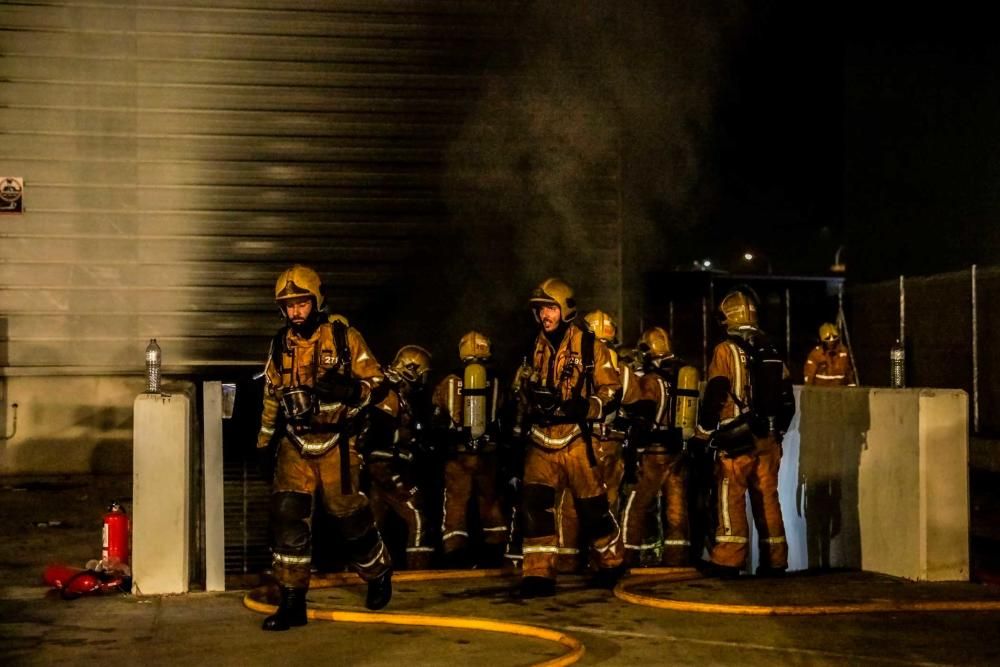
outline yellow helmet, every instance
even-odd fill
[[[748,295],[741,291],[732,291],[723,298],[719,306],[720,313],[724,319],[724,324],[727,331],[731,331],[750,328],[754,329],[758,327],[757,309],[755,303]]]
[[[610,315],[600,310],[595,310],[586,314],[584,319],[588,327],[594,334],[596,338],[607,344],[617,342],[617,327]]]
[[[832,323],[826,322],[821,325],[819,329],[819,337],[822,342],[832,342],[837,340],[841,337],[839,331],[836,325]]]
[[[673,356],[669,335],[665,329],[659,326],[655,326],[645,330],[641,335],[637,346],[639,350],[653,359],[668,358]]]
[[[475,331],[470,331],[463,336],[459,343],[459,356],[462,361],[479,360],[485,360],[491,357],[491,341],[484,335]]]
[[[311,268],[301,265],[294,265],[280,275],[275,285],[275,301],[281,305],[281,301],[309,296],[315,298],[315,308],[320,308],[323,304],[321,279],[318,274]]]
[[[561,313],[562,322],[569,322],[573,320],[576,314],[576,305],[573,290],[568,284],[557,278],[548,278],[533,290],[530,302],[533,309],[540,305],[546,304],[559,306]],[[535,318],[539,319],[536,311]]]
[[[397,353],[390,366],[391,370],[409,382],[414,383],[422,381],[431,370],[431,354],[423,347],[416,345],[404,345]]]

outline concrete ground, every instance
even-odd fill
[[[117,477],[0,478],[0,665],[96,664],[112,665],[252,665],[263,664],[302,665],[529,665],[561,654],[563,649],[546,641],[473,631],[380,627],[317,621],[285,633],[264,633],[258,629],[262,617],[242,606],[243,591],[220,594],[194,593],[178,596],[107,595],[64,601],[46,591],[39,578],[46,564],[55,561],[81,566],[100,552],[100,518],[110,497],[128,497],[131,480]],[[501,619],[558,629],[579,639],[587,648],[581,665],[739,664],[1000,664],[1000,612],[904,613],[790,617],[727,616],[673,612],[627,604],[607,592],[586,589],[579,577],[564,577],[557,598],[522,602],[508,597],[509,581],[495,579],[424,583],[398,582],[388,611]],[[1000,589],[971,583],[915,584],[864,572],[794,574],[783,580],[706,580],[638,586],[635,592],[678,599],[745,604],[825,604],[880,599],[917,600],[1000,600]],[[361,609],[362,587],[311,590],[309,600],[311,608]]]

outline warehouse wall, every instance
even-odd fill
[[[482,1],[345,0],[318,3],[178,0],[167,7],[135,2],[66,2],[3,5],[0,38],[0,176],[24,177],[24,214],[0,216],[0,375],[8,379],[0,420],[11,424],[11,402],[20,402],[21,432],[1,450],[0,471],[73,468],[90,459],[105,426],[100,419],[78,419],[93,401],[128,412],[148,338],[158,338],[168,377],[214,375],[258,364],[279,321],[270,296],[276,274],[291,262],[311,263],[324,277],[330,310],[347,313],[385,359],[402,343],[419,341],[449,356],[464,328],[498,328],[508,317],[524,323],[523,298],[531,285],[563,266],[602,308],[619,308],[620,279],[618,169],[614,101],[600,86],[552,88],[553,76],[572,70],[580,81],[603,81],[587,73],[603,65],[579,56],[590,47],[573,36],[553,38],[553,26],[572,26],[573,3],[528,5]],[[33,424],[41,422],[84,448],[68,457],[17,454]],[[70,417],[50,420],[44,398],[56,395]],[[597,240],[570,256],[561,250],[578,238]],[[599,25],[605,17],[586,15],[586,26]],[[584,147],[556,159],[566,144]],[[559,55],[563,43],[576,43],[573,53]],[[113,428],[129,429],[127,414]],[[127,449],[109,455],[127,460]]]

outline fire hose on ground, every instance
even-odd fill
[[[867,602],[818,605],[754,605],[696,602],[657,597],[630,592],[633,587],[655,583],[676,583],[700,579],[704,576],[693,567],[634,568],[614,589],[614,595],[622,601],[636,605],[672,611],[713,614],[758,615],[821,615],[920,612],[1000,611],[1000,600],[901,601],[897,600],[879,600]],[[490,619],[417,614],[360,612],[308,609],[307,614],[309,619],[354,623],[431,627],[486,631],[546,640],[557,643],[566,648],[567,652],[556,658],[537,663],[532,667],[560,667],[574,664],[583,657],[586,648],[579,640],[556,630],[524,624]],[[501,570],[403,571],[394,575],[394,581],[405,582],[480,579],[504,576]],[[312,588],[318,589],[360,584],[362,580],[352,573],[341,573],[314,578]],[[276,606],[263,601],[267,589],[262,587],[248,593],[244,598],[244,606],[261,613],[270,614],[276,610]]]
[[[307,609],[307,617],[312,620],[326,620],[338,622],[429,627],[485,631],[541,639],[559,644],[569,650],[561,656],[538,663],[532,667],[561,667],[574,664],[584,655],[585,649],[580,641],[556,630],[519,623],[480,618],[401,613],[354,612],[319,609]],[[393,577],[394,582],[439,581],[444,580],[479,579],[504,576],[500,569],[487,570],[427,571],[404,571],[396,573]],[[311,589],[329,588],[363,583],[354,573],[343,573],[313,578]],[[244,596],[244,605],[257,612],[269,614],[276,611],[277,606],[261,601],[267,589],[259,588]]]

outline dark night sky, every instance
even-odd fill
[[[715,254],[732,267],[745,246],[769,255],[776,272],[813,273],[826,271],[838,246],[844,242],[851,278],[863,281],[959,269],[973,262],[993,264],[1000,260],[1000,200],[994,192],[1000,165],[995,148],[1000,132],[1000,45],[980,27],[992,25],[984,15],[953,9],[923,14],[892,9],[845,11],[842,6],[790,3],[750,3],[745,32],[731,51],[731,76],[720,92],[714,165],[718,180],[719,205],[713,220],[693,231],[690,251]]]

